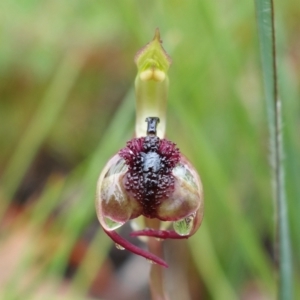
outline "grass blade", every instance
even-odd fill
[[[291,250],[289,236],[289,230],[287,210],[287,204],[285,188],[283,157],[283,149],[281,125],[281,102],[279,98],[277,87],[276,53],[275,48],[274,8],[273,0],[256,0],[256,8],[260,46],[265,95],[267,107],[271,149],[271,162],[273,169],[273,183],[276,211],[276,224],[275,255],[278,267],[278,299],[292,299],[292,278],[291,255]]]
[[[6,199],[10,200],[13,196],[40,147],[49,133],[57,118],[68,98],[70,91],[78,77],[83,63],[79,58],[69,54],[64,60],[58,70],[43,99],[42,99],[32,120],[24,134],[21,138],[9,162],[5,173],[2,179]]]

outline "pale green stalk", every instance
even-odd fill
[[[165,288],[164,275],[164,268],[158,265],[154,264],[151,265],[151,266],[149,282],[152,299],[153,300],[169,300],[169,296],[168,298]],[[160,257],[163,257],[163,254],[162,241],[157,240],[149,237],[148,242],[148,248],[150,252]],[[147,227],[155,229],[159,229],[160,225],[160,221],[156,219],[149,219],[145,218],[145,223]]]
[[[165,135],[166,121],[167,91],[168,81],[169,81],[167,77],[163,82],[147,81],[142,80],[139,74],[136,79],[136,108],[138,113],[136,117],[136,122],[135,131],[137,137],[145,136],[145,119],[150,116],[155,116],[159,117],[160,121],[157,132],[157,135],[162,139]]]

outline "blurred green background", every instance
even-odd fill
[[[0,299],[150,299],[147,283],[149,264],[141,258],[116,249],[102,231],[95,216],[94,199],[97,178],[106,161],[132,136],[134,128],[134,81],[136,69],[133,59],[136,51],[152,39],[156,27],[160,28],[164,47],[174,60],[169,72],[170,82],[167,135],[195,165],[202,177],[205,193],[205,215],[203,224],[195,236],[185,242],[166,242],[166,255],[171,269],[180,274],[180,269],[172,269],[172,257],[177,246],[188,247],[181,258],[185,263],[191,299],[273,299],[276,291],[274,252],[274,212],[269,161],[269,142],[256,25],[254,1],[227,0],[223,1],[132,1],[75,1],[29,1],[3,0],[0,5],[0,202]],[[285,150],[286,184],[288,198],[295,283],[300,280],[300,214],[300,141],[298,132],[300,124],[300,6],[296,1],[288,0],[283,3],[275,1],[280,93],[283,104],[283,126]],[[173,291],[180,288],[180,280],[170,285],[171,299],[177,299]],[[300,297],[299,285],[295,285],[297,297]],[[127,234],[129,229],[120,231]]]

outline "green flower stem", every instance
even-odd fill
[[[165,134],[166,122],[166,116],[167,100],[169,81],[167,74],[168,69],[171,63],[171,59],[170,58],[162,47],[162,43],[160,39],[160,34],[158,29],[156,29],[154,39],[140,50],[135,57],[135,61],[137,65],[138,71],[135,82],[136,102],[136,124],[135,133],[137,137],[145,136],[145,119],[148,117],[157,117],[161,120],[157,130],[157,135],[161,138],[163,138]]]
[[[151,266],[149,282],[150,282],[150,288],[152,299],[153,300],[169,300],[168,296],[166,294],[164,282],[164,268],[158,265],[154,264],[151,265]],[[153,238],[149,238],[148,241],[148,248],[150,252],[160,257],[164,257],[163,256],[162,242],[158,240]],[[160,227],[160,221],[156,219],[151,219],[145,218],[145,225],[150,228],[153,228],[158,230]]]

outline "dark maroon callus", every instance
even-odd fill
[[[119,151],[119,155],[125,160],[128,167],[128,170],[124,177],[124,184],[125,188],[141,205],[143,209],[142,214],[149,218],[153,218],[157,217],[157,209],[164,199],[166,199],[173,193],[174,189],[175,178],[172,173],[173,168],[177,165],[180,159],[180,152],[174,143],[165,139],[161,139],[154,135],[148,135],[147,137],[135,138],[127,142],[127,146]]]

